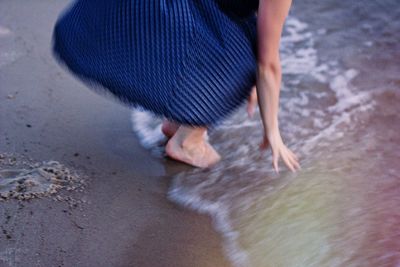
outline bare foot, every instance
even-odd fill
[[[164,135],[168,138],[170,138],[175,134],[179,127],[179,124],[170,121],[166,119],[163,122],[162,127],[161,129]]]
[[[177,136],[173,136],[168,142],[166,146],[166,152],[168,156],[178,161],[180,161],[196,167],[203,168],[210,167],[219,161],[220,161],[221,157],[208,142],[204,140],[200,142],[183,142],[179,142]]]

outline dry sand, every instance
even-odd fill
[[[33,162],[56,161],[85,178],[85,188],[81,190],[63,190],[53,196],[22,200],[13,199],[0,202],[0,266],[83,266],[87,267],[116,266],[218,267],[229,266],[222,253],[221,240],[212,229],[210,219],[182,209],[166,200],[166,195],[171,175],[186,167],[172,161],[154,158],[139,145],[131,130],[129,109],[92,92],[59,67],[51,55],[50,46],[52,27],[59,13],[68,1],[38,1],[5,0],[0,2],[0,153],[15,154],[17,159],[26,158]]]

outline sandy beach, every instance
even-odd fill
[[[2,0],[0,4],[0,267],[115,267],[311,267],[391,267],[400,266],[400,164],[400,111],[399,107],[400,95],[400,46],[398,40],[400,10],[397,0],[339,2],[334,0],[318,1],[307,0],[294,2],[281,39],[283,82],[280,95],[279,121],[284,141],[299,157],[303,169],[294,175],[280,162],[281,172],[277,176],[271,167],[272,159],[270,151],[259,153],[259,143],[262,139],[263,131],[258,110],[253,118],[248,118],[244,107],[217,128],[209,131],[210,142],[222,156],[221,162],[208,169],[196,169],[164,158],[159,152],[160,120],[139,110],[132,110],[91,90],[58,65],[51,53],[51,34],[57,17],[70,0]]]
[[[188,167],[166,159],[155,158],[139,144],[131,129],[129,109],[115,102],[94,93],[58,66],[50,52],[52,28],[60,11],[67,5],[68,1],[0,1],[0,153],[15,155],[16,159],[27,158],[32,162],[57,161],[82,176],[85,181],[84,189],[60,192],[65,198],[77,200],[76,204],[66,201],[53,200],[54,196],[22,201],[11,199],[0,202],[0,266],[108,266],[175,267],[202,266],[229,266],[223,252],[220,238],[211,227],[211,219],[183,209],[167,200],[166,196],[171,174]]]

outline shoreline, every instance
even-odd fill
[[[167,194],[171,175],[185,166],[169,160],[154,158],[149,151],[142,148],[131,129],[130,110],[118,103],[92,92],[59,66],[51,55],[50,47],[52,28],[57,16],[68,2],[36,1],[22,4],[14,1],[5,1],[0,4],[0,25],[3,29],[0,38],[6,52],[13,56],[4,65],[0,65],[0,153],[10,153],[31,158],[36,162],[54,160],[88,177],[84,191],[63,192],[68,196],[81,201],[76,207],[70,207],[67,202],[44,198],[26,201],[8,200],[0,203],[2,233],[0,241],[0,266],[118,266],[183,266],[221,267],[230,266],[223,253],[221,238],[212,228],[210,217],[181,208],[167,200]]]

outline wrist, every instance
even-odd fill
[[[266,135],[268,136],[280,134],[280,132],[279,127],[277,122],[272,125],[267,125],[266,129],[265,130]]]

